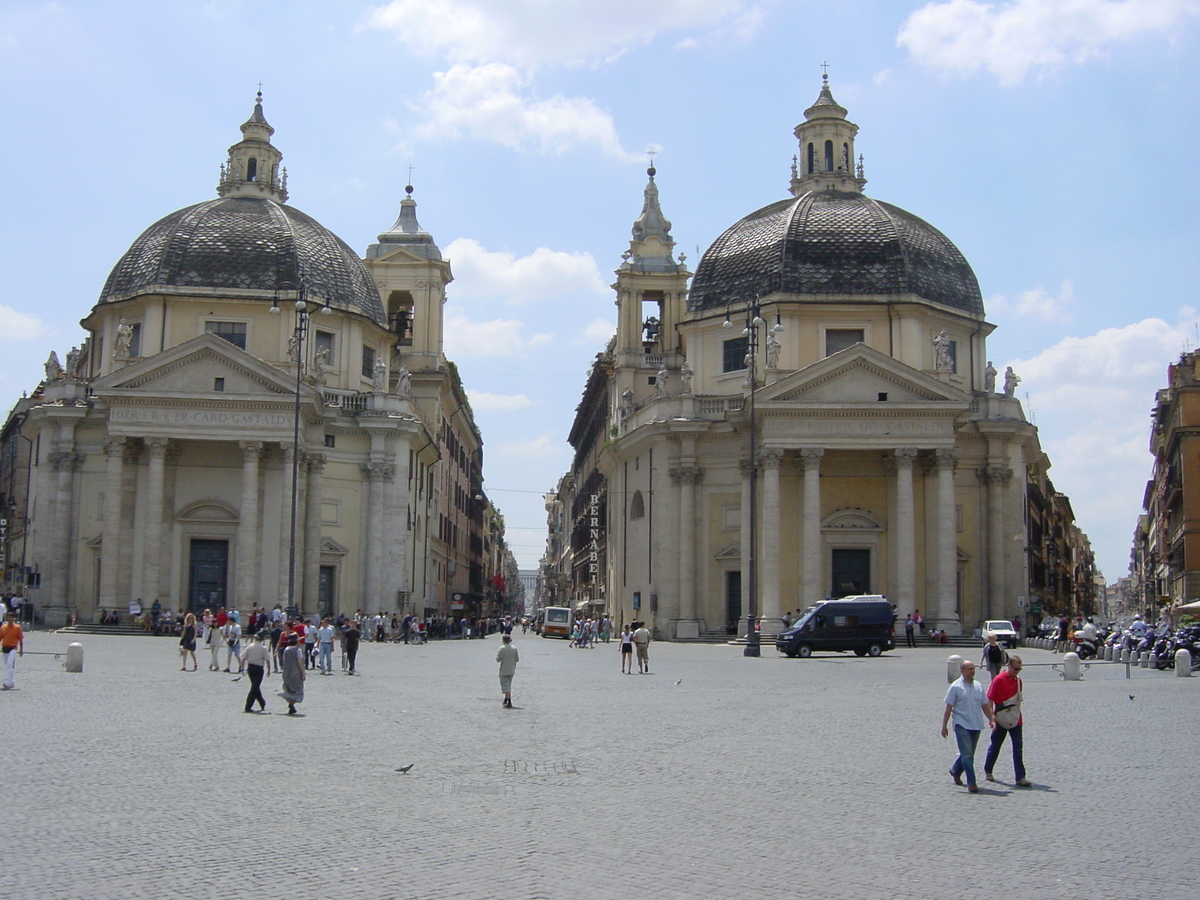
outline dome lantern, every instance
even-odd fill
[[[790,190],[797,197],[809,191],[830,190],[848,192],[861,192],[867,181],[862,177],[861,164],[856,171],[854,144],[858,126],[846,119],[847,110],[838,104],[831,94],[827,72],[823,76],[821,90],[817,100],[805,112],[806,121],[796,126],[794,133],[799,142],[799,158],[794,162]]]
[[[227,162],[221,167],[220,180],[217,190],[220,197],[265,197],[283,204],[287,199],[287,171],[280,166],[282,155],[270,142],[275,129],[264,119],[261,90],[256,96],[254,109],[249,119],[240,126],[244,139],[229,148]]]

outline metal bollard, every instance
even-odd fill
[[[1068,681],[1079,681],[1082,677],[1080,660],[1077,654],[1073,652],[1069,652],[1064,655],[1063,660],[1064,678]]]
[[[1175,673],[1177,677],[1191,677],[1191,671],[1192,657],[1190,651],[1185,648],[1179,648],[1175,654]]]
[[[78,642],[68,644],[67,659],[65,666],[66,672],[78,673],[82,673],[84,656],[83,645]]]
[[[960,668],[963,658],[955,653],[947,658],[947,683],[952,683],[962,675]]]

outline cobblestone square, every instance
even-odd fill
[[[517,633],[521,661],[514,684],[515,711],[502,709],[494,659],[499,638],[413,646],[364,644],[359,677],[310,675],[302,718],[285,717],[276,674],[264,686],[273,716],[242,714],[247,684],[222,673],[178,671],[177,647],[171,639],[33,633],[26,651],[59,651],[76,638],[85,646],[85,673],[69,674],[53,656],[28,655],[17,664],[17,690],[0,695],[7,796],[4,897],[24,900],[275,897],[302,900],[365,898],[952,898],[987,892],[1022,898],[1193,896],[1198,814],[1194,781],[1200,734],[1200,678],[1096,664],[1081,682],[1065,682],[1047,665],[1026,667],[1026,762],[1034,788],[1015,788],[1008,755],[975,797],[949,780],[953,743],[938,736],[948,650],[928,646],[869,659],[835,655],[790,661],[767,647],[758,661],[729,646],[654,644],[650,676],[622,675],[616,642],[587,651]],[[1049,652],[1025,649],[1028,664],[1055,662]]]

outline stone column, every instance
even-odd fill
[[[742,615],[739,617],[738,632],[743,638],[748,638],[747,625],[751,598],[749,594],[750,586],[749,572],[751,559],[755,556],[751,543],[751,474],[754,466],[750,461],[740,460],[739,465],[742,481],[740,519]]]
[[[146,440],[148,452],[148,477],[143,548],[143,600],[147,608],[160,597],[163,517],[165,474],[165,458],[169,443],[168,439],[159,437]]]
[[[958,451],[954,448],[944,448],[936,450],[938,524],[937,529],[937,566],[936,627],[953,634],[961,633],[961,624],[956,613],[957,585],[957,523],[955,497],[954,472],[958,459]]]
[[[126,437],[118,435],[111,435],[104,445],[106,457],[106,477],[103,510],[99,608],[109,608],[117,605],[118,591],[119,549],[121,542],[121,505],[123,473]]]
[[[1013,469],[1002,465],[990,465],[979,471],[980,477],[987,485],[988,525],[988,593],[987,602],[982,604],[981,613],[984,619],[996,619],[1005,618],[1004,537],[1003,499],[1004,485],[1013,477]]]
[[[259,471],[263,445],[261,441],[240,441],[239,446],[243,454],[242,487],[239,524],[237,534],[238,552],[235,605],[244,610],[255,604],[257,597],[256,589],[260,564],[258,546]]]
[[[679,594],[678,618],[676,625],[676,639],[693,639],[699,637],[699,623],[696,613],[696,557],[695,486],[702,481],[704,471],[693,464],[684,464],[670,469],[669,473],[673,483],[679,487],[678,509],[679,513],[678,531],[680,551],[678,576]]]
[[[120,497],[120,513],[118,517],[122,534],[118,543],[116,606],[123,607],[135,596],[134,592],[135,522],[138,494],[138,461],[141,451],[139,444],[129,440],[125,446]]]
[[[803,448],[800,453],[804,474],[802,579],[803,593],[797,606],[802,609],[806,608],[826,596],[821,586],[822,579],[820,474],[820,462],[824,454],[823,448]]]
[[[913,465],[918,453],[917,448],[898,448],[893,451],[897,479],[896,504],[897,520],[894,526],[894,550],[897,555],[896,565],[897,581],[892,600],[902,614],[915,607],[916,583],[914,495],[913,490]]]
[[[319,575],[321,544],[322,479],[327,457],[321,453],[308,453],[307,458],[307,474],[305,494],[304,525],[304,554],[297,557],[303,568],[303,583],[300,595],[303,599],[303,609],[308,615],[316,611],[319,597]]]
[[[51,453],[49,459],[54,474],[51,504],[53,528],[50,545],[49,586],[47,607],[57,610],[60,614],[66,610],[68,598],[68,578],[70,563],[72,523],[70,519],[73,474],[76,467],[81,461],[81,456],[75,452],[73,439],[67,439],[57,443],[57,449]]]
[[[294,480],[295,448],[291,443],[280,443],[283,454],[283,463],[281,497],[281,515],[279,549],[278,584],[277,600],[281,607],[286,609],[290,603],[289,590],[289,567],[291,556],[291,525],[292,497]]]
[[[780,588],[780,468],[784,451],[776,448],[765,448],[758,454],[763,471],[763,489],[761,526],[762,542],[761,588],[762,606],[760,617],[762,624],[761,632],[764,637],[779,633],[781,623]]]

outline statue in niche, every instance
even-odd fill
[[[402,365],[398,373],[396,393],[400,398],[407,398],[411,396],[411,374],[406,366]]]
[[[668,372],[665,362],[656,374],[655,385],[658,398],[665,398],[667,395],[667,386]]]
[[[1016,374],[1011,366],[1006,368],[1004,384],[1004,396],[1007,398],[1013,398],[1017,387],[1021,382],[1021,378]]]
[[[768,369],[777,369],[781,348],[781,344],[774,331],[768,330],[766,345],[766,364]]]
[[[128,358],[133,335],[133,327],[122,317],[118,322],[114,344],[113,358],[118,359]]]
[[[44,365],[45,367],[45,379],[48,383],[62,379],[63,371],[58,358],[56,352],[52,350]]]
[[[943,329],[937,333],[933,338],[934,360],[934,367],[935,371],[952,371],[952,362],[950,352],[951,341],[946,333]]]
[[[988,393],[995,393],[996,385],[996,380],[998,373],[994,367],[992,361],[988,360],[984,375],[984,390]]]
[[[693,382],[694,374],[690,367],[685,359],[680,370],[681,385],[683,395],[691,395],[693,391]]]
[[[387,366],[380,356],[375,363],[373,373],[373,388],[376,392],[380,392],[384,391],[386,386]]]
[[[315,383],[323,385],[325,382],[326,365],[329,354],[329,347],[320,347],[314,355],[312,371],[312,378]]]

